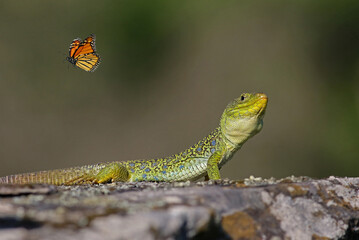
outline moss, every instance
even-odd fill
[[[231,238],[236,239],[260,239],[257,229],[257,225],[253,218],[246,213],[244,212],[236,212],[236,213],[222,217],[222,226],[224,230]]]
[[[317,235],[318,234],[313,234],[312,236],[312,240],[330,240],[330,238]]]
[[[289,192],[291,197],[295,197],[302,196],[306,195],[308,192],[308,190],[307,189],[303,189],[301,186],[294,184],[289,184],[287,187],[287,188]]]

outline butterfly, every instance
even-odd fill
[[[100,56],[96,53],[95,42],[95,36],[96,35],[92,34],[84,40],[83,41],[79,38],[74,39],[71,44],[69,50],[69,55],[66,59],[72,64],[86,71],[91,72],[95,71],[98,66],[100,62]]]

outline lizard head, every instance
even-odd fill
[[[268,101],[268,97],[263,93],[243,93],[239,98],[235,99],[230,103],[229,103],[221,117],[220,126],[223,134],[229,145],[233,147],[239,147],[247,140],[251,137],[258,133],[262,129],[263,123],[263,119]]]

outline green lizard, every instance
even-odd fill
[[[0,178],[0,183],[4,184],[9,183],[25,184],[30,183],[43,183],[59,185],[69,185],[95,183],[122,182],[151,181],[174,181],[195,180],[207,175],[209,179],[216,180],[220,179],[220,175],[219,170],[248,139],[256,134],[262,129],[263,123],[263,119],[268,99],[266,95],[262,93],[244,93],[238,98],[232,101],[225,109],[220,120],[220,125],[212,132],[193,146],[182,152],[165,158],[145,160],[139,160],[119,161],[71,168],[13,175]]]

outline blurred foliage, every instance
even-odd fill
[[[46,1],[0,1],[0,50],[3,56],[0,66],[0,137],[2,166],[0,175],[108,161],[165,156],[180,151],[194,143],[216,126],[221,112],[228,102],[244,91],[265,91],[270,99],[263,131],[246,145],[223,170],[223,177],[240,178],[253,175],[281,177],[292,174],[319,177],[331,175],[356,176],[359,160],[359,1],[168,1]],[[91,74],[72,67],[65,61],[72,38],[86,38],[91,32],[97,35],[97,50],[103,59],[97,71]]]

